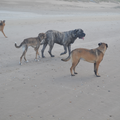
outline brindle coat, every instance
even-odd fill
[[[105,43],[101,43],[97,44],[100,46],[98,48],[89,50],[89,49],[80,48],[76,49],[71,52],[71,56],[70,56],[65,59],[60,59],[63,61],[68,61],[72,56],[72,65],[70,69],[71,75],[74,76],[74,74],[78,74],[75,72],[75,67],[76,67],[80,60],[81,59],[88,62],[94,63],[94,71],[96,76],[99,77],[101,76],[98,74],[98,69],[99,65],[103,58],[106,50],[108,47],[109,46]],[[73,75],[72,71],[73,69],[74,73]]]
[[[85,34],[83,30],[81,29],[74,29],[76,30],[64,31],[66,32],[61,32],[54,30],[48,30],[46,33],[46,38],[43,44],[43,47],[41,53],[42,51],[42,55],[43,59],[45,57],[44,55],[44,51],[48,43],[49,45],[49,51],[48,51],[51,57],[54,57],[51,52],[54,45],[54,43],[56,43],[60,45],[63,45],[64,49],[64,52],[59,55],[62,55],[67,53],[67,47],[68,49],[69,54],[70,56],[71,48],[71,44],[74,43],[74,42],[77,38],[82,39],[85,37]]]
[[[39,52],[38,51],[42,41],[46,38],[46,34],[44,33],[40,33],[38,36],[38,37],[24,39],[24,40],[18,47],[16,43],[15,42],[15,47],[18,48],[20,48],[22,45],[23,49],[23,53],[21,57],[20,58],[20,66],[21,64],[23,55],[26,62],[29,62],[27,61],[25,56],[28,49],[28,45],[29,46],[33,47],[36,52],[36,55],[35,60],[37,60],[37,56],[38,54],[40,58]]]
[[[7,39],[7,36],[5,34],[3,30],[5,25],[5,20],[4,20],[0,22],[0,30]]]

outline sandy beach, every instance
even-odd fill
[[[103,2],[99,3],[89,2],[73,2],[58,0],[11,0],[0,0],[0,20],[6,20],[6,25],[4,29],[7,39],[0,31],[0,120],[119,120],[120,118],[120,48],[120,3]],[[80,28],[83,29],[86,34],[84,40],[78,38],[71,46],[72,50],[76,48],[83,48],[92,49],[98,47],[98,43],[103,42],[108,44],[108,48],[100,65],[98,71],[101,77],[95,77],[93,70],[93,64],[81,60],[76,69],[76,71],[79,73],[73,77],[70,74],[71,60],[67,62],[60,61],[62,58],[66,58],[68,55],[68,53],[64,55],[60,56],[60,53],[64,51],[63,46],[55,44],[52,52],[56,57],[51,58],[48,52],[49,46],[45,49],[45,58],[40,57],[38,62],[34,61],[35,55],[35,50],[31,47],[29,48],[26,57],[29,62],[27,63],[23,60],[21,65],[19,65],[19,60],[22,53],[22,48],[18,49],[14,47],[15,41],[18,45],[26,38],[33,37],[37,37],[39,33],[44,33],[48,30],[57,30],[62,32],[76,29]],[[41,57],[41,50],[43,46],[41,44],[39,51]]]

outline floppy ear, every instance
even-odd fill
[[[74,31],[75,35],[79,30],[77,29],[75,29]]]
[[[98,43],[98,47],[99,46],[103,43]]]
[[[3,23],[5,23],[5,20],[3,20]]]
[[[41,40],[46,38],[46,34],[44,33],[39,33],[38,36],[39,40]]]
[[[83,30],[81,29],[82,34],[83,32]]]
[[[39,40],[41,40],[41,33],[39,33],[38,36]]]

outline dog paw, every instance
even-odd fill
[[[19,61],[19,65],[22,65],[21,61],[20,63]]]
[[[53,55],[51,55],[51,57],[56,57]]]
[[[40,60],[39,59],[35,59],[36,62]]]
[[[74,72],[74,74],[79,74],[76,72]]]
[[[33,60],[37,61],[37,59],[35,59]]]
[[[76,76],[73,74],[71,74],[71,76]]]
[[[67,53],[68,52],[64,52],[59,55],[63,55]]]
[[[61,53],[60,56],[65,54],[66,53]]]
[[[45,58],[45,56],[42,56],[42,58]]]
[[[25,62],[28,63],[30,61],[26,60]]]
[[[96,75],[96,77],[100,77],[100,75]]]

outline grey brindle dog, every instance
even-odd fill
[[[61,32],[54,30],[48,30],[46,33],[46,38],[42,44],[43,44],[43,47],[41,51],[43,59],[45,57],[44,55],[44,51],[48,43],[49,45],[49,51],[48,51],[51,57],[54,57],[51,52],[54,45],[54,43],[56,43],[62,45],[63,45],[64,49],[64,52],[59,55],[62,55],[67,53],[67,49],[68,47],[69,56],[71,52],[71,44],[74,43],[74,42],[77,38],[82,39],[84,39],[85,35],[84,31],[81,29],[74,29],[76,30],[64,31],[66,32]]]

